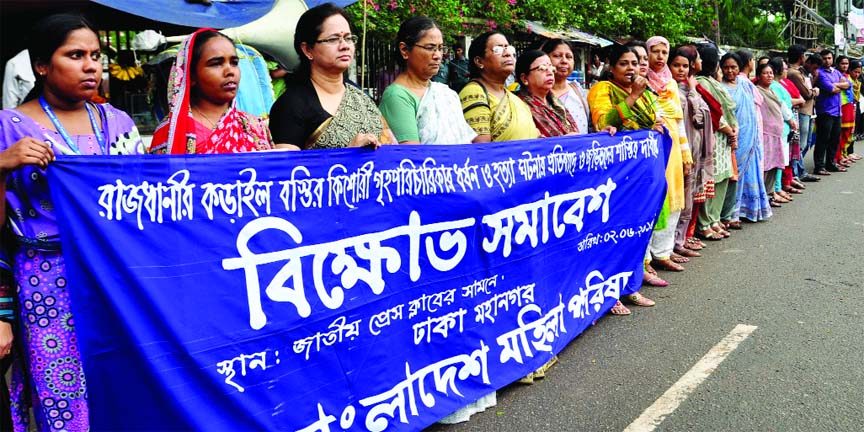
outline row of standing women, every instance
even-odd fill
[[[92,104],[102,73],[100,41],[94,28],[80,16],[64,14],[47,17],[36,24],[27,43],[37,83],[24,103],[13,109],[0,111],[0,192],[5,198],[0,214],[4,229],[2,248],[10,257],[0,257],[0,275],[12,279],[0,281],[0,358],[12,358],[11,407],[2,410],[16,431],[27,431],[33,418],[39,431],[89,431],[87,388],[76,337],[57,222],[46,180],[47,168],[57,154],[93,155],[229,153],[278,149],[298,149],[378,145],[394,141],[375,104],[352,85],[345,85],[342,76],[354,55],[354,41],[345,12],[329,3],[307,11],[299,21],[295,46],[303,61],[294,86],[273,108],[271,127],[264,120],[235,109],[235,99],[240,80],[239,59],[232,40],[211,29],[198,30],[182,43],[170,75],[169,91],[170,115],[155,132],[149,149],[145,148],[131,117],[107,104]]]
[[[15,431],[27,431],[32,416],[39,430],[89,430],[87,388],[76,338],[57,221],[46,182],[47,168],[58,153],[83,155],[166,154],[212,154],[282,149],[289,150],[376,146],[392,143],[463,143],[535,138],[540,135],[527,104],[503,88],[504,80],[516,66],[512,49],[500,33],[485,33],[472,46],[474,83],[460,97],[447,88],[429,82],[440,64],[443,40],[436,23],[422,17],[408,21],[400,32],[400,51],[407,67],[394,85],[385,93],[381,111],[364,93],[342,78],[354,57],[356,40],[344,11],[330,3],[306,11],[298,22],[294,44],[302,62],[295,78],[272,108],[269,122],[235,109],[235,99],[240,80],[239,59],[232,40],[211,29],[200,29],[183,41],[170,74],[169,93],[170,115],[155,131],[150,148],[145,148],[130,116],[112,106],[91,103],[101,78],[100,45],[96,30],[80,16],[61,14],[42,19],[34,28],[28,46],[38,83],[22,106],[0,112],[0,190],[6,199],[0,217],[9,236],[1,248],[10,252],[8,269],[12,280],[0,282],[0,357],[12,357],[11,418]],[[573,133],[581,129],[556,98],[538,97],[536,111],[547,114],[546,135]],[[549,57],[543,52],[525,71],[526,88],[543,87],[546,96],[555,82]],[[582,131],[587,131],[587,105],[577,87],[563,87],[563,92],[581,109]],[[565,77],[573,70],[572,51],[564,45],[558,66]],[[461,116],[467,95],[473,95],[466,117]],[[478,403],[494,404],[494,396]],[[14,351],[12,323],[16,324]]]
[[[515,51],[501,32],[487,32],[473,40],[468,53],[471,80],[458,94],[430,79],[438,72],[443,54],[443,36],[435,21],[421,16],[404,21],[396,38],[404,70],[384,92],[379,106],[343,77],[354,57],[357,39],[343,10],[329,3],[304,12],[298,23],[293,44],[300,58],[299,69],[271,110],[269,122],[237,110],[234,102],[241,77],[233,41],[212,29],[201,29],[183,41],[169,78],[170,115],[156,131],[149,149],[145,149],[132,120],[120,110],[88,102],[97,91],[101,71],[99,38],[90,25],[80,17],[69,15],[50,16],[35,26],[29,47],[38,83],[25,104],[0,113],[0,187],[6,206],[0,206],[0,220],[8,220],[13,282],[18,288],[17,299],[8,291],[0,294],[0,357],[13,353],[12,414],[15,430],[27,430],[31,405],[39,430],[88,430],[86,384],[76,340],[55,213],[47,187],[46,168],[56,154],[116,155],[127,154],[202,154],[379,146],[385,144],[463,144],[639,129],[668,130],[674,141],[667,169],[668,192],[644,260],[646,285],[667,286],[654,269],[682,270],[680,263],[698,255],[704,244],[695,237],[712,240],[725,237],[740,217],[756,220],[771,216],[765,188],[756,98],[761,95],[747,79],[737,79],[738,69],[724,64],[724,84],[717,80],[718,53],[710,47],[674,49],[661,37],[611,50],[608,80],[595,85],[586,97],[580,87],[566,82],[574,67],[574,50],[564,41],[552,40],[515,58]],[[454,421],[494,403],[494,394],[453,415]],[[638,306],[654,306],[654,301],[637,292],[622,300]],[[514,72],[521,89],[514,95],[504,84]],[[611,313],[630,314],[629,309],[619,301]],[[4,312],[3,304],[18,304],[15,316]],[[12,351],[12,321],[17,322],[16,349]],[[545,366],[525,379],[543,377]]]

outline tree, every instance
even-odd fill
[[[738,46],[744,46],[758,48],[772,48],[785,46],[786,43],[783,36],[783,30],[790,17],[791,8],[787,0],[717,0],[719,12],[719,23],[722,43]]]
[[[662,35],[675,44],[683,41],[686,36],[700,36],[713,31],[712,23],[715,19],[713,0],[656,0],[648,2],[623,2],[619,0],[490,0],[485,2],[457,0],[362,0],[347,8],[357,28],[362,24],[364,3],[367,7],[367,28],[370,33],[389,39],[395,35],[401,22],[410,17],[420,15],[428,16],[438,21],[448,42],[462,34],[477,34],[490,29],[510,29],[522,19],[541,21],[549,28],[562,28],[571,26],[609,38],[628,37],[644,39],[654,35]],[[740,7],[736,10],[730,7],[723,10],[737,19],[721,16],[721,24],[726,18],[737,26],[741,26],[739,18],[749,14],[747,7]],[[776,3],[782,5],[785,0],[741,0],[748,4],[765,3]],[[733,5],[732,0],[718,0],[725,4]],[[764,31],[770,34],[772,27]]]
[[[609,37],[630,37],[644,40],[655,35],[662,35],[674,44],[682,42],[686,36],[701,36],[710,25],[713,12],[710,1],[704,0],[689,1],[683,0],[665,0],[645,2],[622,2],[615,0],[571,0],[572,9],[587,12],[575,17],[575,26]]]
[[[474,34],[477,30],[502,27],[509,28],[516,20],[515,0],[493,0],[485,2],[454,0],[365,0],[367,17],[367,31],[379,37],[392,38],[397,32],[401,22],[411,17],[420,15],[432,18],[440,25],[446,41],[452,42],[455,37],[464,34]],[[364,14],[364,0],[349,6],[346,10],[352,18],[353,22],[358,29],[362,25]]]

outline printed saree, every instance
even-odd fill
[[[490,134],[492,141],[503,141],[539,138],[539,132],[534,124],[530,109],[524,102],[509,91],[505,90],[504,96],[500,101],[493,95],[488,93],[484,87],[477,81],[471,81],[460,91],[460,98],[465,119],[478,135]]]
[[[478,135],[466,122],[461,113],[461,105],[457,94],[448,87],[439,83],[432,82],[418,105],[417,114],[418,130],[421,144],[468,144]]]
[[[235,109],[236,101],[232,101],[211,132],[192,117],[191,84],[190,86],[191,56],[197,34],[212,29],[200,29],[185,39],[179,48],[175,62],[171,69],[168,85],[168,93],[170,114],[155,132],[149,152],[155,154],[208,154],[231,153],[273,149],[273,145],[266,122],[259,118]]]
[[[358,134],[370,133],[379,137],[379,143],[384,144],[393,144],[390,131],[380,112],[371,99],[354,86],[346,85],[346,91],[335,115],[326,120],[312,133],[304,144],[303,149],[346,148]]]
[[[540,98],[531,94],[523,91],[519,96],[529,107],[531,111],[534,123],[542,137],[549,137],[565,135],[572,133],[578,133],[579,131],[573,118],[560,101],[550,93],[544,98]]]

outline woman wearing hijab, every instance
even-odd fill
[[[667,184],[667,203],[670,210],[665,229],[655,231],[651,241],[650,252],[653,258],[652,267],[672,271],[683,271],[684,267],[678,262],[686,262],[686,257],[678,257],[673,262],[672,255],[675,243],[675,234],[681,211],[685,208],[684,189],[684,176],[689,174],[692,163],[691,153],[683,122],[683,112],[677,84],[673,78],[667,64],[670,47],[669,41],[660,36],[654,36],[646,42],[649,59],[648,81],[650,87],[658,96],[658,113],[668,129],[672,140],[672,145],[666,170]]]

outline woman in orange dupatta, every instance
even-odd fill
[[[212,154],[244,152],[273,149],[273,144],[265,121],[258,117],[239,111],[234,104],[240,78],[239,59],[233,41],[226,36],[212,29],[200,29],[191,35],[182,43],[170,75],[168,93],[171,115],[156,129],[149,151],[155,154]]]

